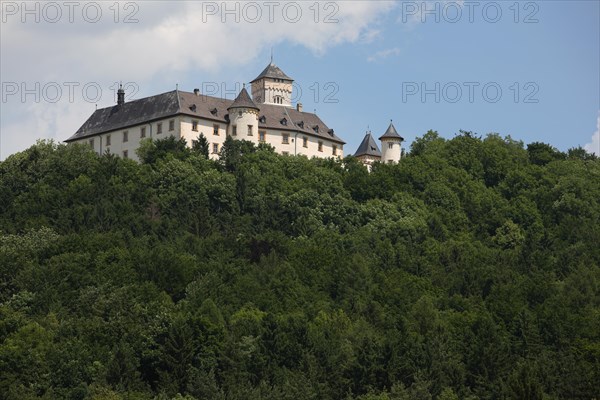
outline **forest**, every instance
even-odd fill
[[[190,147],[176,138],[145,142],[139,150],[140,162],[94,153],[90,147],[42,141],[0,162],[0,399],[309,400],[600,399],[600,159],[579,147],[563,152],[544,142],[525,143],[496,134],[481,136],[464,130],[448,139],[431,130],[414,141],[398,165],[375,164],[371,173],[351,155],[340,161],[278,155],[268,146],[227,139],[218,162],[209,159],[206,139],[200,136]]]

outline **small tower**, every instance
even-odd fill
[[[251,82],[252,88],[252,98],[259,104],[267,104],[278,105],[287,107],[291,107],[291,100],[294,80],[285,74],[280,68],[275,65],[271,59],[270,64]]]
[[[381,161],[384,163],[396,163],[400,161],[401,155],[401,144],[404,140],[398,133],[395,128],[391,120],[390,119],[390,124],[386,131],[379,139],[382,145],[382,154]]]
[[[229,116],[228,135],[233,135],[235,139],[242,139],[257,142],[258,140],[258,117],[259,109],[250,97],[244,83],[244,86],[235,100],[228,108]]]
[[[125,100],[125,92],[122,86],[122,84],[121,83],[117,92],[117,104],[120,105],[124,104]]]
[[[375,162],[381,161],[381,153],[370,131],[367,131],[362,141],[354,155],[358,159],[367,166],[368,170],[371,171],[371,165]]]

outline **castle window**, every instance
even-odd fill
[[[303,137],[303,147],[307,148],[308,146],[308,139],[307,137]]]
[[[161,134],[162,132],[162,123],[157,123],[157,134]]]
[[[237,125],[233,125],[232,128],[232,136],[237,136]]]
[[[248,125],[248,129],[247,134],[249,136],[253,136],[253,125]]]
[[[323,151],[323,143],[324,142],[320,141],[318,143],[318,151],[321,152]]]
[[[214,154],[218,153],[219,149],[219,145],[216,143],[214,143],[213,146],[213,154]]]
[[[123,134],[123,143],[128,142],[128,131],[124,131]]]
[[[242,111],[239,111],[238,114],[239,117],[242,117]]]
[[[393,143],[388,143],[388,148],[391,149],[393,148]]]
[[[173,131],[174,129],[175,122],[174,120],[170,120],[169,123],[169,131]]]
[[[214,124],[213,127],[213,135],[214,135],[218,136],[219,134],[219,126],[218,124]]]
[[[259,131],[259,142],[263,142],[263,143],[265,142],[265,138],[266,134],[265,131]]]
[[[140,138],[145,138],[146,136],[146,127],[142,127],[140,130]]]
[[[91,148],[94,148],[94,139],[90,139],[89,142],[89,144]]]
[[[106,145],[109,146],[111,145],[111,136],[110,134],[106,136]]]
[[[196,120],[192,121],[192,131],[198,131],[198,121],[194,121]]]
[[[282,133],[282,143],[285,144],[289,144],[289,134],[287,133]]]
[[[332,155],[336,156],[337,154],[337,145],[333,144],[335,145],[332,145]]]
[[[128,158],[128,150],[124,150],[123,153],[123,158],[126,159]]]

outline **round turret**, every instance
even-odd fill
[[[400,161],[401,157],[401,144],[404,140],[398,133],[393,124],[390,120],[390,125],[386,131],[379,139],[381,142],[382,151],[381,162],[386,163],[396,163]]]
[[[229,119],[228,134],[239,140],[247,140],[257,142],[258,140],[258,117],[259,109],[251,99],[244,85],[243,88],[237,97],[228,109],[229,115]]]

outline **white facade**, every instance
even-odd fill
[[[320,158],[343,158],[343,145],[323,138],[317,137],[300,132],[286,131],[270,129],[260,129],[260,133],[264,135],[264,142],[272,146],[278,154],[287,155],[303,155],[309,158],[315,157]]]
[[[381,162],[386,163],[399,163],[401,156],[401,140],[397,139],[385,138],[381,140],[382,153]]]
[[[176,116],[156,121],[136,125],[121,129],[115,130],[74,141],[75,143],[88,144],[99,154],[111,153],[124,158],[129,158],[137,161],[139,159],[136,152],[140,145],[141,140],[149,138],[152,139],[162,139],[171,136],[179,137],[181,131],[180,118]]]
[[[74,143],[89,144],[99,154],[109,153],[139,161],[136,151],[139,147],[142,139],[151,139],[158,140],[173,136],[177,138],[184,138],[190,147],[201,133],[205,136],[209,144],[209,157],[214,160],[218,159],[218,154],[227,136],[231,135],[234,139],[251,141],[256,144],[266,143],[272,146],[277,154],[288,155],[303,155],[309,158],[344,158],[343,144],[299,132],[259,128],[257,114],[253,112],[246,112],[228,124],[185,115],[182,115],[120,129],[73,141]],[[248,134],[248,124],[253,126],[252,136]],[[233,134],[233,126],[236,126],[236,135]]]
[[[209,157],[212,159],[218,159],[218,154],[226,138],[227,132],[227,125],[221,122],[207,120],[205,119],[188,116],[180,116],[180,134],[174,136],[185,139],[190,148],[192,145],[192,141],[197,139],[202,133],[209,143]]]

